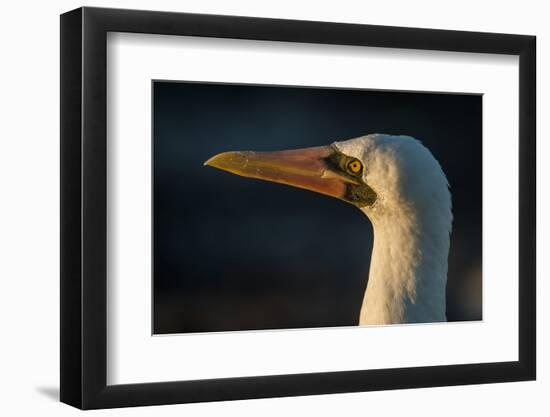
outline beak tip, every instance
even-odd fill
[[[203,163],[203,166],[208,166],[235,173],[237,173],[233,171],[239,171],[244,166],[246,166],[248,154],[247,152],[222,152],[211,157]]]
[[[215,163],[214,162],[218,157],[218,155],[215,155],[211,157],[204,162],[203,161],[203,166],[207,166],[216,167]]]

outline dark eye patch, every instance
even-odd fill
[[[359,207],[371,206],[376,202],[377,196],[376,192],[370,187],[366,184],[348,184],[346,188],[346,193],[344,197],[345,200]]]
[[[361,177],[364,168],[362,163],[356,158],[345,155],[340,152],[335,150],[332,154],[325,159],[325,161],[327,164],[333,171],[341,173],[353,178]]]
[[[347,184],[346,189],[346,193],[343,199],[359,207],[370,206],[374,204],[377,198],[376,192],[368,185],[364,183],[362,176],[364,168],[363,164],[356,158],[345,155],[340,152],[333,146],[334,152],[324,160],[330,170],[346,176],[361,182],[357,184]],[[359,164],[359,169],[353,169],[352,165]]]

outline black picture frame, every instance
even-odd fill
[[[532,36],[273,19],[83,7],[61,15],[61,307],[60,311],[61,327],[61,401],[82,409],[89,409],[288,396],[532,380],[536,378],[536,282],[535,258],[536,238],[536,145],[535,141],[536,75],[536,38]],[[312,43],[515,55],[519,56],[519,325],[519,361],[505,362],[265,376],[118,385],[107,385],[107,308],[106,261],[107,228],[106,223],[107,157],[106,134],[106,41],[108,32],[121,32]]]

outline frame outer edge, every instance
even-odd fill
[[[519,299],[520,313],[518,334],[519,344],[519,360],[528,379],[536,380],[536,231],[536,66],[536,36],[525,37],[525,43],[519,58],[519,163],[520,167],[519,190],[519,272]]]
[[[82,375],[81,362],[82,358],[81,319],[82,308],[81,297],[82,284],[81,233],[81,134],[82,112],[81,104],[82,92],[82,10],[78,9],[61,15],[60,20],[60,187],[60,339],[60,401],[79,408],[82,406]]]

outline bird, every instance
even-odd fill
[[[251,151],[232,151],[219,153],[207,160],[204,164],[236,175],[283,184],[319,193],[342,200],[361,210],[369,219],[373,228],[374,240],[366,288],[360,308],[358,326],[446,322],[446,287],[453,216],[450,186],[441,166],[429,150],[418,140],[411,136],[374,133],[317,147],[278,151],[257,152]]]

